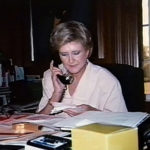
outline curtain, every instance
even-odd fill
[[[97,32],[98,42],[97,40],[98,46],[98,57],[101,62],[106,63],[111,63],[128,64],[137,67],[141,66],[142,46],[142,16],[141,18],[142,10],[142,1],[140,0],[98,0],[97,3],[96,7],[97,13]]]

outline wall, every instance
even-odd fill
[[[142,45],[142,19],[141,15],[142,13],[141,9],[142,5],[142,1],[140,0],[110,0],[104,1],[106,0],[99,0],[96,8],[97,10],[97,31],[98,39],[97,41],[98,45],[98,49],[97,54],[95,52],[95,57],[96,55],[101,59],[98,59],[99,63],[115,63],[126,64],[131,65],[137,67],[141,67]]]
[[[49,63],[52,58],[52,54],[51,50],[49,46],[49,36],[53,27],[56,18],[62,21],[71,20],[77,20],[83,22],[90,29],[93,36],[94,41],[95,45],[92,57],[91,58],[92,61],[100,63],[123,63],[130,64],[137,67],[137,60],[140,66],[141,46],[141,28],[140,30],[141,18],[140,10],[141,4],[141,0],[112,0],[70,0],[31,0],[32,9],[33,25],[34,51],[35,49],[35,60],[33,63],[31,60],[31,56],[30,52],[31,48],[30,43],[30,0],[17,0],[9,1],[11,0],[6,0],[1,2],[0,9],[0,16],[1,20],[0,29],[0,52],[3,52],[8,58],[12,58],[16,65],[24,66],[28,74],[38,74],[42,75],[43,71],[49,68]],[[98,51],[103,51],[104,55],[104,58],[99,58]],[[65,14],[66,15],[62,15],[63,10],[67,10]]]
[[[6,1],[1,1],[0,10],[0,21],[1,19],[0,28],[0,52],[3,52],[8,58],[12,58],[16,64],[21,65],[22,65],[22,63],[27,61],[31,58],[29,58],[30,48],[29,29],[29,18],[28,14],[29,12],[28,3],[24,0],[21,1],[17,0],[10,1],[8,0],[4,0]]]

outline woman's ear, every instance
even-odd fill
[[[89,58],[90,57],[92,52],[92,48],[89,50],[87,50],[87,58]]]

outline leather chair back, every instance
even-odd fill
[[[120,82],[122,89],[123,95],[129,112],[130,111],[144,111],[145,107],[145,102],[144,85],[144,74],[142,69],[141,68],[137,68],[129,65],[123,64],[107,64],[103,65],[100,65],[108,69],[111,73],[115,75]]]

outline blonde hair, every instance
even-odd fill
[[[51,45],[53,49],[59,51],[60,47],[61,47],[66,44],[75,41],[80,42],[86,50],[89,50],[89,56],[91,55],[93,48],[93,43],[91,35],[88,29],[82,23],[75,21],[69,21],[67,22],[61,23],[55,27],[51,34],[50,41]]]

